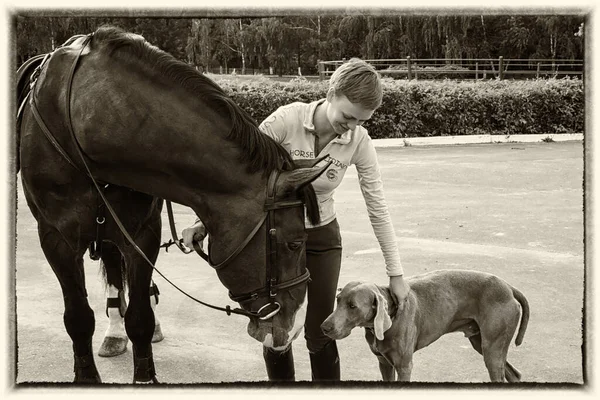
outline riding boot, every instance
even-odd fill
[[[278,352],[271,350],[267,347],[263,347],[263,355],[265,362],[268,377],[270,381],[295,381],[295,372],[292,348],[290,345],[289,349],[282,352]]]
[[[311,375],[313,381],[340,381],[340,362],[336,342],[332,341],[316,353],[309,353],[312,374]]]

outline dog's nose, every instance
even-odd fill
[[[329,322],[326,320],[320,325],[321,329],[325,334],[330,333],[333,329],[333,324]]]

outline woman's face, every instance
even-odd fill
[[[360,104],[350,102],[345,95],[336,95],[330,91],[327,96],[329,104],[327,108],[327,118],[333,129],[336,134],[340,135],[344,133],[348,130],[353,130],[371,118],[375,110],[365,108]]]

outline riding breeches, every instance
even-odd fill
[[[339,225],[336,218],[328,224],[320,227],[307,229],[308,238],[306,248],[306,266],[310,273],[310,281],[308,285],[308,300],[305,327],[305,338],[307,342],[307,347],[310,353],[316,353],[332,340],[323,333],[320,326],[325,319],[333,312],[341,264],[342,245]]]

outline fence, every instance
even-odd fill
[[[442,78],[459,79],[522,79],[546,77],[571,76],[583,76],[584,65],[582,60],[536,59],[505,59],[501,57],[494,59],[413,59],[407,57],[403,59],[364,60],[371,64],[384,76],[388,76],[398,79],[438,79]],[[336,61],[319,61],[318,66],[319,79],[323,80],[328,78],[339,65],[343,64],[346,60]]]

